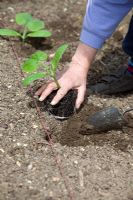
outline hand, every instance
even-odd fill
[[[69,66],[68,68],[61,76],[58,80],[59,83],[61,87],[57,92],[56,96],[54,98],[51,103],[51,105],[54,105],[58,103],[67,93],[70,89],[75,89],[79,92],[78,93],[76,101],[76,108],[78,109],[84,100],[85,93],[86,89],[86,82],[88,69],[83,67],[79,63],[72,61]],[[35,95],[40,96],[39,100],[42,101],[54,90],[58,89],[57,88],[56,84],[53,82],[52,82],[47,85],[48,86],[44,85],[35,93]]]
[[[76,108],[78,109],[84,100],[85,93],[86,89],[86,85],[87,75],[89,68],[91,64],[94,59],[97,52],[97,49],[95,49],[91,47],[86,45],[87,44],[80,43],[76,51],[68,68],[58,79],[59,84],[61,87],[57,92],[56,96],[54,98],[51,103],[52,105],[56,105],[66,94],[70,89],[77,89],[78,93],[76,101]],[[44,85],[35,93],[35,95],[40,96],[39,100],[42,101],[54,90],[58,89],[57,88],[56,84],[53,82],[52,82],[47,85],[48,86]]]

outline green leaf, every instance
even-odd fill
[[[9,29],[0,29],[0,35],[3,36],[21,36],[21,34],[13,30]]]
[[[55,73],[58,67],[58,65],[63,55],[68,47],[68,44],[63,44],[65,45],[60,46],[57,50],[54,57],[53,58],[51,62],[52,66],[52,69]]]
[[[27,25],[28,30],[32,32],[34,32],[38,31],[42,29],[44,29],[44,22],[38,19],[34,19],[30,21]]]
[[[33,72],[37,70],[39,66],[39,63],[34,59],[30,59],[26,60],[22,66],[22,70],[25,72],[30,73],[28,72]]]
[[[17,14],[16,15],[16,23],[19,25],[26,25],[31,19],[32,21],[32,16],[28,13],[19,13]]]
[[[27,34],[28,37],[45,37],[43,38],[50,37],[52,35],[51,32],[50,32],[46,30],[42,30],[32,33]]]
[[[34,81],[39,79],[42,78],[46,77],[47,76],[43,73],[36,73],[34,74],[33,74],[25,78],[22,82],[24,86],[28,86],[29,85]]]
[[[36,52],[33,54],[32,54],[31,58],[34,59],[39,62],[44,61],[46,61],[48,57],[48,55],[42,51],[38,51]]]

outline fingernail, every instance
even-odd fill
[[[49,104],[54,105],[57,103],[54,101],[53,101]]]
[[[40,96],[39,101],[43,101],[43,97],[41,97]]]
[[[36,99],[38,99],[40,98],[36,95],[34,95],[35,100]]]

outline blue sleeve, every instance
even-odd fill
[[[83,25],[80,37],[80,41],[87,45],[97,49],[101,48],[106,39],[110,37],[120,22],[127,13],[132,9],[133,5],[133,0],[88,0],[85,17],[84,18]]]

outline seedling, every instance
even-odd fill
[[[44,22],[38,19],[34,18],[28,13],[19,13],[15,15],[17,16],[16,17],[15,20],[17,24],[23,27],[23,31],[24,32],[20,33],[15,30],[9,29],[8,28],[0,29],[0,36],[15,37],[19,37],[24,41],[27,39],[25,38],[31,37],[35,38],[42,37],[44,38],[49,37],[51,36],[51,32],[45,29],[45,25]]]
[[[48,55],[45,53],[41,51],[38,51],[33,54],[32,54],[30,58],[26,60],[22,66],[22,71],[28,73],[30,73],[30,75],[26,77],[23,81],[23,85],[25,86],[29,86],[32,82],[38,79],[45,78],[52,78],[53,80],[56,84],[58,90],[60,87],[60,86],[56,77],[56,73],[59,66],[59,63],[63,55],[68,47],[68,46],[69,45],[65,44],[61,46],[60,46],[55,53],[54,57],[52,59],[49,63],[48,65],[44,65],[44,62],[46,62],[48,58]]]

